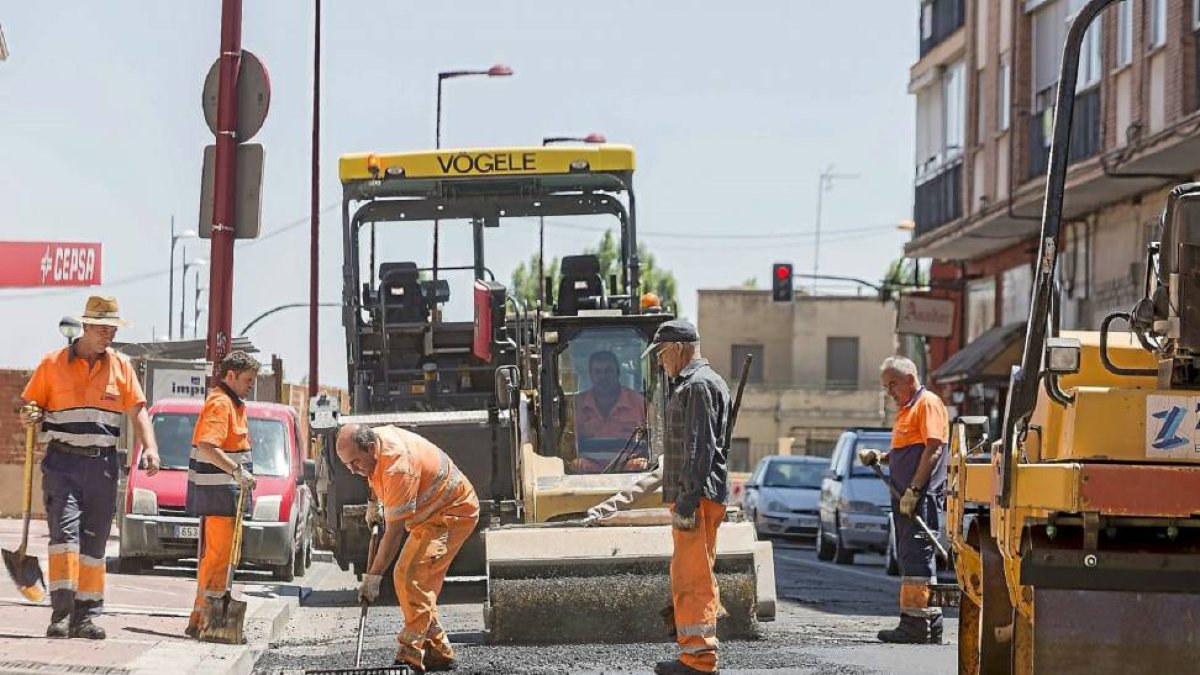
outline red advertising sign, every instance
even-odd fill
[[[0,241],[0,288],[58,287],[67,286],[94,286],[101,284],[101,243],[39,242],[12,242]]]

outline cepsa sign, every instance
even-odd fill
[[[19,288],[65,286],[94,286],[101,284],[101,243],[37,242],[0,242],[0,288]]]

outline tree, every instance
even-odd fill
[[[919,260],[914,258],[897,258],[890,263],[882,282],[884,288],[891,290],[893,294],[916,287],[929,287],[929,272],[927,267],[922,267]]]
[[[639,245],[641,288],[638,293],[652,292],[658,295],[665,309],[678,314],[677,283],[673,273],[659,267],[653,254],[643,245]],[[536,306],[539,288],[538,271],[539,256],[535,252],[528,261],[520,263],[513,272],[511,285],[514,295],[528,307]],[[585,249],[583,253],[598,256],[601,277],[607,282],[614,275],[620,280],[621,276],[620,259],[620,240],[611,230],[606,230],[598,243]],[[553,277],[556,288],[559,281],[560,260],[556,258],[549,260],[544,273]]]

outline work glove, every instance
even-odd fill
[[[19,417],[23,425],[28,426],[35,426],[41,423],[44,417],[44,412],[40,407],[32,403],[22,406],[19,410]]]
[[[675,511],[672,511],[672,526],[676,529],[683,531],[690,531],[695,529],[697,524],[695,512],[690,516],[684,516]]]
[[[887,454],[875,449],[867,448],[859,451],[858,457],[861,464],[868,467],[887,463],[888,459]]]
[[[368,501],[365,513],[365,520],[368,528],[372,527],[383,522],[383,515],[380,503],[373,499]]]
[[[902,515],[912,518],[914,515],[921,496],[920,492],[917,488],[910,486],[906,490],[899,502],[899,509]]]
[[[361,582],[358,594],[358,598],[360,602],[372,603],[379,597],[382,579],[382,575],[365,574]]]
[[[252,490],[256,486],[256,482],[252,473],[244,468],[239,468],[238,472],[234,474],[234,476],[240,488],[248,490]]]

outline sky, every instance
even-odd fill
[[[603,133],[610,142],[633,144],[639,156],[635,184],[641,241],[678,279],[682,315],[695,318],[697,289],[737,286],[749,278],[768,288],[772,262],[793,262],[800,273],[813,267],[819,174],[828,167],[855,177],[837,180],[823,198],[820,272],[879,279],[909,236],[893,226],[911,217],[914,102],[906,92],[908,68],[916,58],[918,2],[910,0],[644,1],[490,0],[366,3],[325,1],[323,5],[320,297],[330,303],[341,299],[341,230],[336,159],[345,152],[398,152],[433,148],[437,71],[505,63],[515,71],[511,78],[447,80],[443,95],[443,147],[539,145],[543,136]],[[11,56],[0,64],[0,240],[101,242],[103,285],[73,290],[0,289],[0,311],[10,318],[0,340],[0,367],[32,367],[42,353],[59,345],[58,319],[81,312],[90,293],[114,294],[134,326],[120,331],[119,341],[148,340],[167,333],[171,219],[179,230],[197,227],[202,148],[213,141],[200,108],[203,78],[219,51],[220,0],[65,0],[53,3],[0,0],[0,20]],[[254,141],[266,147],[261,236],[235,247],[234,334],[266,309],[308,298],[312,47],[312,0],[251,0],[244,3],[242,45],[266,63],[271,83],[271,111]],[[289,382],[307,375],[307,310],[285,310],[258,323],[248,335],[264,353],[281,355]],[[536,226],[515,223],[487,233],[488,264],[503,282],[537,245]],[[327,384],[345,385],[345,336],[335,307],[321,311],[320,379]],[[430,263],[430,228],[407,224],[380,237],[381,259]],[[546,257],[577,253],[601,237],[590,220],[584,228],[547,227]],[[470,237],[464,227],[450,227],[443,237],[442,264],[470,264]],[[175,322],[179,321],[179,260],[208,258],[207,240],[183,239],[176,251]],[[187,322],[191,322],[195,273],[207,287],[208,269],[199,265],[186,278]],[[450,311],[463,311],[464,288]]]

